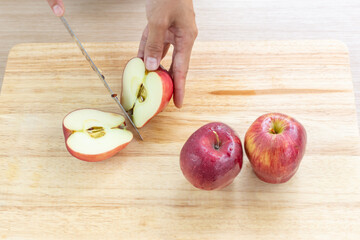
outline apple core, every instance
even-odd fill
[[[93,138],[99,138],[105,135],[106,134],[103,127],[97,126],[93,126],[95,127],[91,127],[87,129],[86,128],[87,133]]]
[[[147,96],[147,92],[145,86],[144,88],[144,84],[141,84],[141,85],[138,92],[137,97],[137,98],[139,101],[141,103],[145,101]]]

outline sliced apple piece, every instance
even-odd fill
[[[163,111],[171,99],[173,92],[173,82],[171,76],[165,69],[160,66],[156,71],[148,72],[142,59],[138,58],[132,58],[127,64],[124,70],[121,101],[123,106],[130,114],[137,128],[143,127],[149,120],[162,111]]]
[[[125,126],[125,120],[123,116],[118,114],[91,109],[80,109],[72,112],[65,116],[63,123],[63,129],[66,147],[70,154],[81,160],[92,162],[101,161],[111,157],[129,144],[133,137],[132,133],[124,128]]]

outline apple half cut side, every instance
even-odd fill
[[[140,58],[132,58],[127,64],[124,70],[123,77],[122,91],[121,102],[125,109],[131,116],[136,127],[139,128],[143,127],[149,120],[162,111],[163,111],[171,99],[173,92],[173,82],[169,73],[163,68],[161,66],[155,71],[148,72],[142,59]]]
[[[123,116],[118,114],[91,109],[80,109],[69,113],[63,120],[63,129],[66,147],[70,154],[81,160],[92,162],[101,161],[111,157],[129,144],[133,137],[132,133],[125,129],[125,120]]]

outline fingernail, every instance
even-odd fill
[[[59,5],[55,5],[53,8],[53,11],[56,16],[58,16],[58,17],[63,15],[63,10]]]
[[[146,69],[152,71],[156,70],[158,67],[157,59],[152,57],[147,57],[146,62]]]

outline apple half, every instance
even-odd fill
[[[128,112],[137,128],[141,128],[151,119],[156,115],[165,109],[171,98],[173,93],[173,82],[169,73],[161,66],[155,71],[150,72],[146,70],[144,62],[141,58],[132,58],[127,64],[124,70],[123,77],[121,102],[127,112]]]
[[[101,161],[111,157],[129,144],[133,137],[132,133],[125,129],[125,120],[123,116],[118,114],[91,109],[80,109],[69,113],[63,120],[63,129],[66,147],[70,154],[81,160],[92,162]]]

